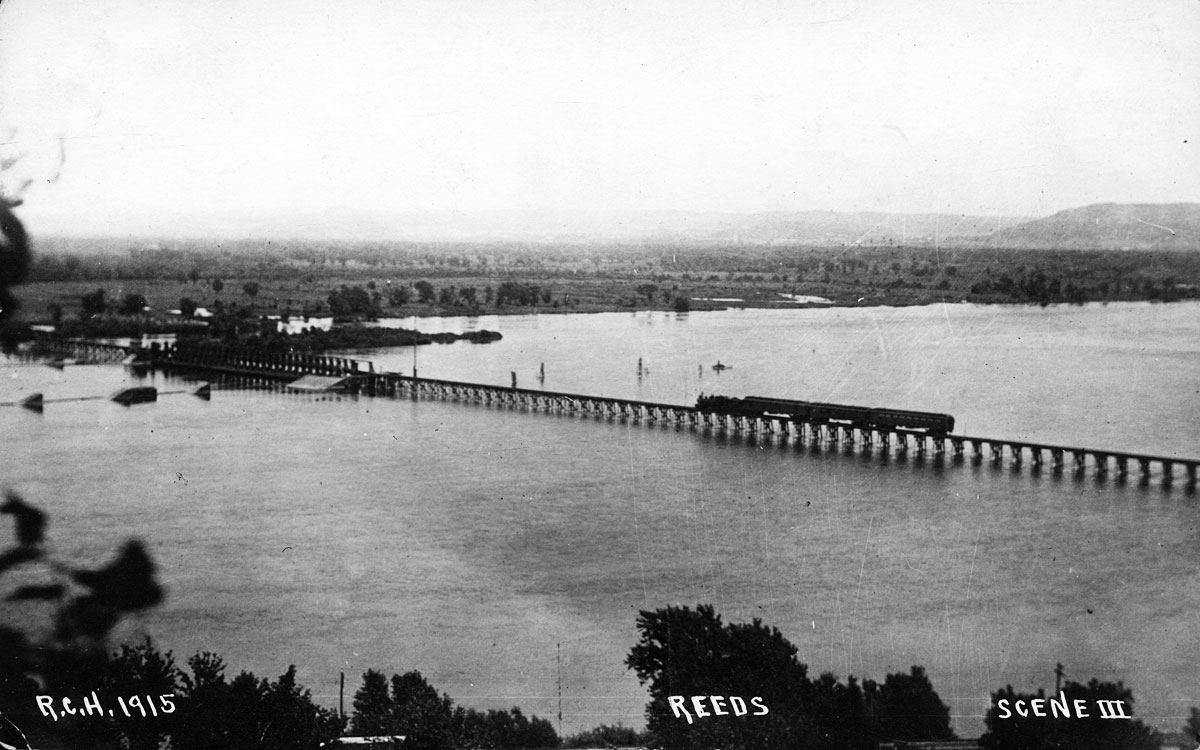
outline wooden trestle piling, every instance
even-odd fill
[[[816,449],[831,449],[905,458],[912,450],[920,460],[931,453],[935,461],[945,461],[948,451],[951,462],[982,464],[986,455],[991,465],[1022,469],[1027,459],[1033,475],[1048,469],[1057,476],[1069,471],[1078,478],[1090,473],[1102,480],[1112,472],[1117,481],[1126,481],[1134,466],[1142,484],[1149,484],[1155,476],[1166,489],[1181,477],[1190,491],[1195,488],[1200,460],[953,434],[939,435],[903,428],[889,429],[830,422],[805,422],[783,417],[752,417],[710,411],[691,406],[520,388],[512,387],[425,378],[377,371],[371,363],[346,358],[288,353],[274,353],[239,347],[188,344],[123,350],[156,367],[222,374],[241,380],[289,382],[305,375],[350,377],[355,392],[379,397],[429,399],[474,403],[488,406],[565,414],[745,435],[757,440],[787,442]]]
[[[966,461],[967,445],[971,446],[971,463],[980,464],[986,449],[994,466],[1008,465],[1019,470],[1028,458],[1032,474],[1041,472],[1048,457],[1051,472],[1061,474],[1068,468],[1079,478],[1090,472],[1099,478],[1105,478],[1112,469],[1120,482],[1127,478],[1131,461],[1139,466],[1141,480],[1147,484],[1156,474],[1164,486],[1170,487],[1176,479],[1176,466],[1181,467],[1188,487],[1194,489],[1200,460],[1119,452],[963,435],[934,435],[918,430],[869,428],[837,423],[797,422],[784,418],[757,418],[706,411],[689,406],[434,379],[420,379],[393,373],[376,373],[363,378],[362,387],[368,394],[391,397],[424,398],[574,415],[626,420],[635,423],[658,424],[749,436],[759,440],[830,448],[889,456],[906,456],[911,449],[920,458],[931,454],[934,460]]]

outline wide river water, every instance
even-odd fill
[[[1180,481],[1171,489],[992,467],[872,458],[753,443],[690,431],[448,403],[229,389],[205,402],[180,392],[129,409],[101,399],[48,403],[43,414],[1,407],[0,483],[48,512],[54,548],[67,561],[99,564],[131,535],[147,541],[169,593],[164,605],[125,624],[123,637],[147,635],[182,659],[200,649],[219,652],[233,669],[275,677],[293,663],[319,700],[336,706],[339,671],[347,674],[347,705],[365,670],[419,671],[460,704],[482,708],[516,706],[556,722],[560,683],[564,732],[617,722],[640,727],[647,694],[622,662],[635,641],[638,610],[710,602],[728,621],[765,620],[796,644],[810,671],[877,679],[922,664],[966,737],[980,733],[991,690],[1053,688],[1057,661],[1072,679],[1122,680],[1134,690],[1136,716],[1173,731],[1200,700],[1200,547],[1197,498]],[[699,393],[762,395],[950,412],[960,433],[1200,458],[1200,303],[1030,307],[967,306],[527,316],[415,320],[421,331],[499,329],[504,340],[355,353],[389,370],[468,381],[553,390],[691,404]],[[39,390],[49,399],[104,395],[138,378],[116,366],[66,366],[0,360],[0,402]],[[161,389],[184,390],[189,383],[155,376]]]

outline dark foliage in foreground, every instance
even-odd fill
[[[46,540],[47,516],[11,492],[0,507],[0,514],[12,517],[16,544],[0,554],[6,605],[20,611],[24,629],[0,625],[0,714],[17,726],[35,747],[152,750],[165,746],[177,750],[217,747],[310,748],[339,735],[345,722],[312,702],[308,691],[297,684],[294,667],[272,682],[244,672],[228,682],[220,658],[202,653],[189,660],[191,675],[178,669],[171,654],[158,652],[148,639],[137,647],[124,646],[114,654],[108,647],[108,637],[124,615],[156,606],[164,597],[151,558],[139,541],[129,541],[111,562],[97,569],[77,567],[52,555]],[[22,747],[6,722],[0,722],[0,740]],[[47,715],[38,707],[37,695],[52,696],[55,715]],[[87,699],[98,695],[104,711],[87,711]],[[77,712],[73,716],[63,711],[62,698],[69,698]],[[116,703],[118,696],[130,702]]]
[[[413,671],[387,679],[381,671],[369,670],[363,675],[363,683],[354,697],[354,714],[349,729],[354,735],[403,736],[407,739],[400,745],[407,750],[533,749],[558,747],[559,738],[548,721],[535,717],[526,717],[520,709],[515,707],[507,711],[490,710],[486,712],[455,706],[449,696],[438,694],[419,672]]]
[[[154,606],[162,600],[163,592],[155,577],[155,568],[141,541],[129,540],[111,562],[97,569],[76,566],[53,555],[45,537],[48,516],[13,493],[7,493],[0,514],[12,517],[16,544],[0,553],[0,575],[4,576],[3,590],[7,608],[19,617],[0,626],[0,712],[22,728],[31,727],[30,737],[40,738],[45,721],[36,707],[34,696],[39,693],[82,698],[104,681],[108,660],[107,637],[120,620],[128,614]],[[113,725],[106,725],[85,733],[99,743],[116,736]],[[60,736],[83,736],[78,722],[66,721],[57,729]]]
[[[640,612],[638,622],[641,638],[625,662],[649,688],[651,699],[646,712],[648,729],[656,744],[668,750],[783,750],[799,747],[874,750],[882,740],[953,740],[948,708],[942,703],[921,667],[913,667],[909,674],[890,674],[882,684],[850,677],[844,684],[829,672],[810,680],[807,667],[797,659],[797,649],[777,630],[756,619],[749,624],[723,623],[710,605],[696,608],[676,607]],[[691,722],[671,708],[670,696],[726,696],[725,715],[699,716],[690,700],[683,705],[694,714]],[[742,715],[731,705],[735,696],[746,704]],[[715,714],[710,698],[706,711]]]
[[[1094,679],[1085,685],[1068,680],[1058,696],[1061,702],[1064,698],[1071,711],[1071,716],[1055,715],[1049,700],[1041,688],[1036,694],[1015,692],[1011,685],[993,694],[990,708],[985,720],[988,731],[980,739],[981,746],[988,750],[1156,750],[1160,747],[1160,736],[1140,721],[1129,718],[1105,719],[1099,709],[1097,701],[1121,701],[1124,706],[1123,712],[1132,718],[1133,692],[1120,683],[1102,682]],[[1028,704],[1034,699],[1041,700],[1040,709],[1046,716],[1021,716],[1015,707],[1018,701],[1024,702],[1024,713],[1033,714]],[[1081,701],[1088,714],[1085,719],[1074,714],[1076,701]],[[1000,701],[1006,701],[1002,710]]]

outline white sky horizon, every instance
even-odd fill
[[[191,3],[129,0],[94,6],[55,0],[5,0],[0,7],[0,134],[5,157],[23,157],[3,178],[8,191],[22,193],[26,222],[103,233],[134,231],[175,216],[219,218],[247,211],[323,213],[339,206],[368,212],[593,211],[869,211],[1037,217],[1092,203],[1200,202],[1200,3],[1193,0],[1014,2],[773,1],[632,3],[463,0],[319,3],[312,0]]]

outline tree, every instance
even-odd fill
[[[353,701],[354,713],[350,722],[350,730],[357,735],[377,736],[391,734],[394,730],[395,712],[389,691],[387,679],[384,673],[369,669],[363,676],[363,685],[356,691]]]
[[[448,696],[440,696],[419,672],[414,671],[392,677],[390,688],[382,673],[369,669],[364,675],[363,685],[355,694],[354,704],[355,712],[350,723],[351,731],[356,734],[377,735],[402,735],[406,737],[405,747],[417,750],[446,750],[453,746],[453,704]]]
[[[378,314],[378,305],[369,293],[362,287],[357,285],[352,287],[344,285],[337,289],[331,291],[328,296],[328,301],[330,310],[334,316],[366,316],[373,317]]]
[[[111,696],[138,696],[140,702],[151,701],[159,707],[162,695],[174,695],[179,688],[182,673],[176,666],[171,653],[161,654],[153,646],[148,636],[142,644],[135,646],[123,645],[119,652],[111,656],[105,669],[100,693]],[[132,716],[127,717],[117,711],[111,720],[128,750],[157,750],[174,728],[174,713],[149,721],[135,709]]]
[[[214,747],[247,748],[251,747],[272,750],[287,750],[291,748],[316,748],[321,744],[341,735],[345,722],[335,712],[313,704],[310,692],[297,683],[295,666],[291,667],[273,683],[244,671],[228,682],[224,677],[225,665],[219,657],[209,652],[194,655],[188,662],[192,675],[180,674],[180,706],[170,739],[171,750],[206,750]]]
[[[260,290],[260,286],[257,282],[251,281],[243,284],[243,292],[253,300],[255,299]]]
[[[180,314],[184,317],[193,317],[198,307],[198,303],[190,297],[184,297],[179,300]]]
[[[224,282],[219,278],[214,278],[210,280],[210,285],[215,294],[219,294],[223,290],[224,286]]]
[[[292,665],[273,684],[263,680],[261,684],[263,698],[259,715],[268,722],[259,735],[259,746],[271,750],[290,750],[294,748],[313,747],[341,735],[343,720],[332,711],[315,705],[312,701],[310,691],[299,685],[296,679],[296,667]]]
[[[536,717],[527,717],[516,707],[508,711],[491,710],[485,713],[472,709],[455,707],[448,695],[439,695],[418,671],[393,676],[389,683],[382,672],[368,670],[363,676],[363,684],[355,693],[350,729],[353,734],[378,736],[401,735],[407,737],[402,747],[420,750],[442,750],[453,748],[524,749],[557,747],[560,741],[550,722]]]
[[[536,717],[526,717],[520,709],[515,707],[507,711],[490,710],[485,713],[476,710],[459,707],[453,711],[453,733],[456,748],[473,749],[532,750],[536,748],[555,748],[559,746],[559,739],[550,722]]]
[[[453,746],[452,725],[452,702],[447,695],[440,696],[418,671],[411,671],[402,675],[394,675],[391,681],[392,700],[396,713],[396,733],[406,736],[405,746],[414,750],[447,750]]]
[[[500,284],[495,293],[495,301],[498,306],[508,304],[522,306],[535,305],[542,297],[541,288],[535,285],[528,285],[513,281],[507,281]]]
[[[1133,693],[1121,683],[1101,682],[1093,678],[1087,685],[1068,680],[1057,697],[1071,711],[1069,716],[1055,715],[1044,690],[1039,689],[1036,694],[1018,693],[1010,685],[994,694],[985,721],[988,730],[980,739],[981,747],[992,750],[1157,750],[1160,746],[1159,735],[1139,721],[1131,718],[1104,718],[1098,701],[1120,701],[1128,717],[1133,715]],[[1075,711],[1076,701],[1081,701],[1087,713],[1087,717],[1080,717]],[[1030,703],[1040,699],[1043,716],[1038,716]],[[1025,717],[1017,708],[1017,701],[1022,701]]]
[[[1189,713],[1189,717],[1183,728],[1183,732],[1186,737],[1193,742],[1200,743],[1200,708],[1192,707]]]
[[[402,306],[406,304],[410,301],[410,289],[406,286],[400,285],[389,289],[388,294],[388,298],[390,306]]]
[[[641,295],[645,296],[648,304],[653,304],[654,295],[658,292],[658,285],[651,283],[644,283],[636,287],[636,291]]]
[[[651,612],[640,611],[637,623],[642,639],[632,649],[625,663],[649,689],[651,699],[646,711],[648,730],[665,749],[722,748],[729,750],[769,750],[792,747],[804,731],[812,692],[805,665],[796,658],[797,650],[774,628],[768,628],[757,619],[748,625],[725,625],[709,604],[694,609],[673,606]],[[770,709],[767,715],[715,716],[688,721],[676,715],[669,704],[668,696],[711,696],[737,696],[748,704],[755,696]]]
[[[176,736],[172,743],[172,750],[201,750],[205,748],[229,746],[231,732],[228,725],[237,723],[237,714],[246,707],[236,704],[229,686],[224,677],[225,666],[220,657],[211,653],[206,652],[196,654],[187,661],[192,674],[181,674],[181,694],[189,702],[189,710],[178,717]],[[213,722],[207,717],[226,716],[226,722]]]
[[[414,288],[417,293],[419,302],[426,304],[432,303],[435,299],[435,288],[427,281],[421,280],[414,283]]]
[[[878,731],[868,710],[863,688],[852,675],[844,685],[831,673],[826,672],[821,674],[812,684],[811,706],[809,710],[808,725],[802,728],[806,746],[821,750],[839,750],[846,748],[865,750],[876,748],[879,743]]]
[[[144,295],[130,292],[124,295],[117,311],[123,315],[139,315],[143,313],[147,305],[147,301]]]
[[[951,729],[949,708],[940,699],[922,667],[913,666],[909,674],[889,674],[882,685],[867,681],[864,685],[867,700],[878,735],[885,739],[908,741],[949,740],[955,736]]]
[[[86,294],[81,297],[81,311],[83,315],[90,317],[103,314],[107,308],[107,304],[105,300],[105,291],[97,288],[94,292]]]

